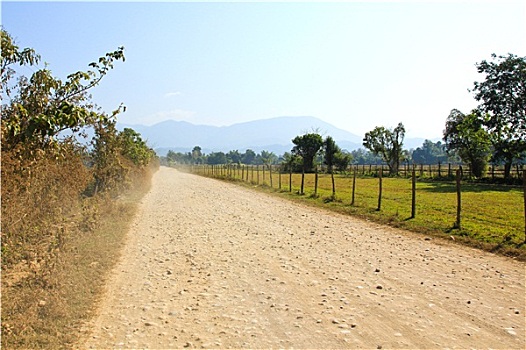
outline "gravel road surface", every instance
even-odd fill
[[[525,264],[520,262],[350,217],[300,205],[231,184],[162,167],[154,176],[151,190],[143,199],[130,231],[119,262],[108,280],[106,294],[100,304],[97,317],[87,326],[79,348],[351,348],[383,349],[392,348],[486,348],[525,349]]]

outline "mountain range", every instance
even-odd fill
[[[297,136],[309,132],[316,132],[323,136],[332,136],[336,142],[342,149],[350,151],[362,147],[363,136],[359,136],[316,118],[306,116],[304,117],[278,117],[234,124],[229,126],[196,125],[188,122],[169,120],[151,126],[139,125],[129,125],[118,123],[118,129],[129,127],[138,132],[159,155],[163,156],[170,150],[177,152],[189,152],[196,146],[200,146],[203,152],[207,154],[214,152],[236,150],[243,152],[249,148],[257,153],[263,150],[270,151],[280,155],[291,150],[293,146],[292,139]],[[423,139],[412,139],[417,146],[422,145]]]

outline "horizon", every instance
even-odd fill
[[[197,125],[224,126],[285,116],[311,116],[359,136],[379,126],[394,127],[401,121],[407,129],[406,137],[440,139],[448,113],[454,108],[468,113],[478,104],[469,90],[475,81],[482,81],[485,77],[477,73],[475,63],[491,59],[491,54],[526,56],[526,3],[522,1],[449,1],[441,3],[422,1],[296,3],[254,2],[155,2],[45,2],[5,1],[1,2],[2,26],[13,36],[20,47],[33,47],[54,75],[63,78],[76,71],[88,69],[88,63],[120,46],[125,46],[126,63],[118,62],[113,69],[92,92],[94,102],[107,112],[114,110],[122,101],[128,110],[117,118],[120,123],[131,125],[151,125],[168,120],[184,121]],[[21,74],[30,75],[32,68],[19,68]]]

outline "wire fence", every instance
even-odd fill
[[[282,192],[288,192],[315,197],[324,197],[327,202],[337,200],[351,207],[355,206],[381,212],[407,220],[417,219],[441,230],[460,229],[475,231],[484,230],[494,235],[501,235],[505,240],[512,236],[522,236],[521,241],[526,245],[526,171],[517,167],[513,176],[522,176],[522,186],[508,186],[465,182],[470,170],[458,165],[412,166],[401,166],[398,177],[387,177],[388,169],[386,165],[360,165],[351,167],[348,171],[338,173],[333,176],[320,167],[313,173],[303,174],[285,170],[283,166],[230,164],[214,165],[201,165],[177,166],[182,170],[205,176],[240,181],[257,186],[266,186]],[[493,172],[496,177],[503,170],[495,168]]]

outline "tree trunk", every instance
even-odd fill
[[[506,163],[504,165],[504,177],[506,181],[511,180],[511,175],[512,161],[506,161]]]

